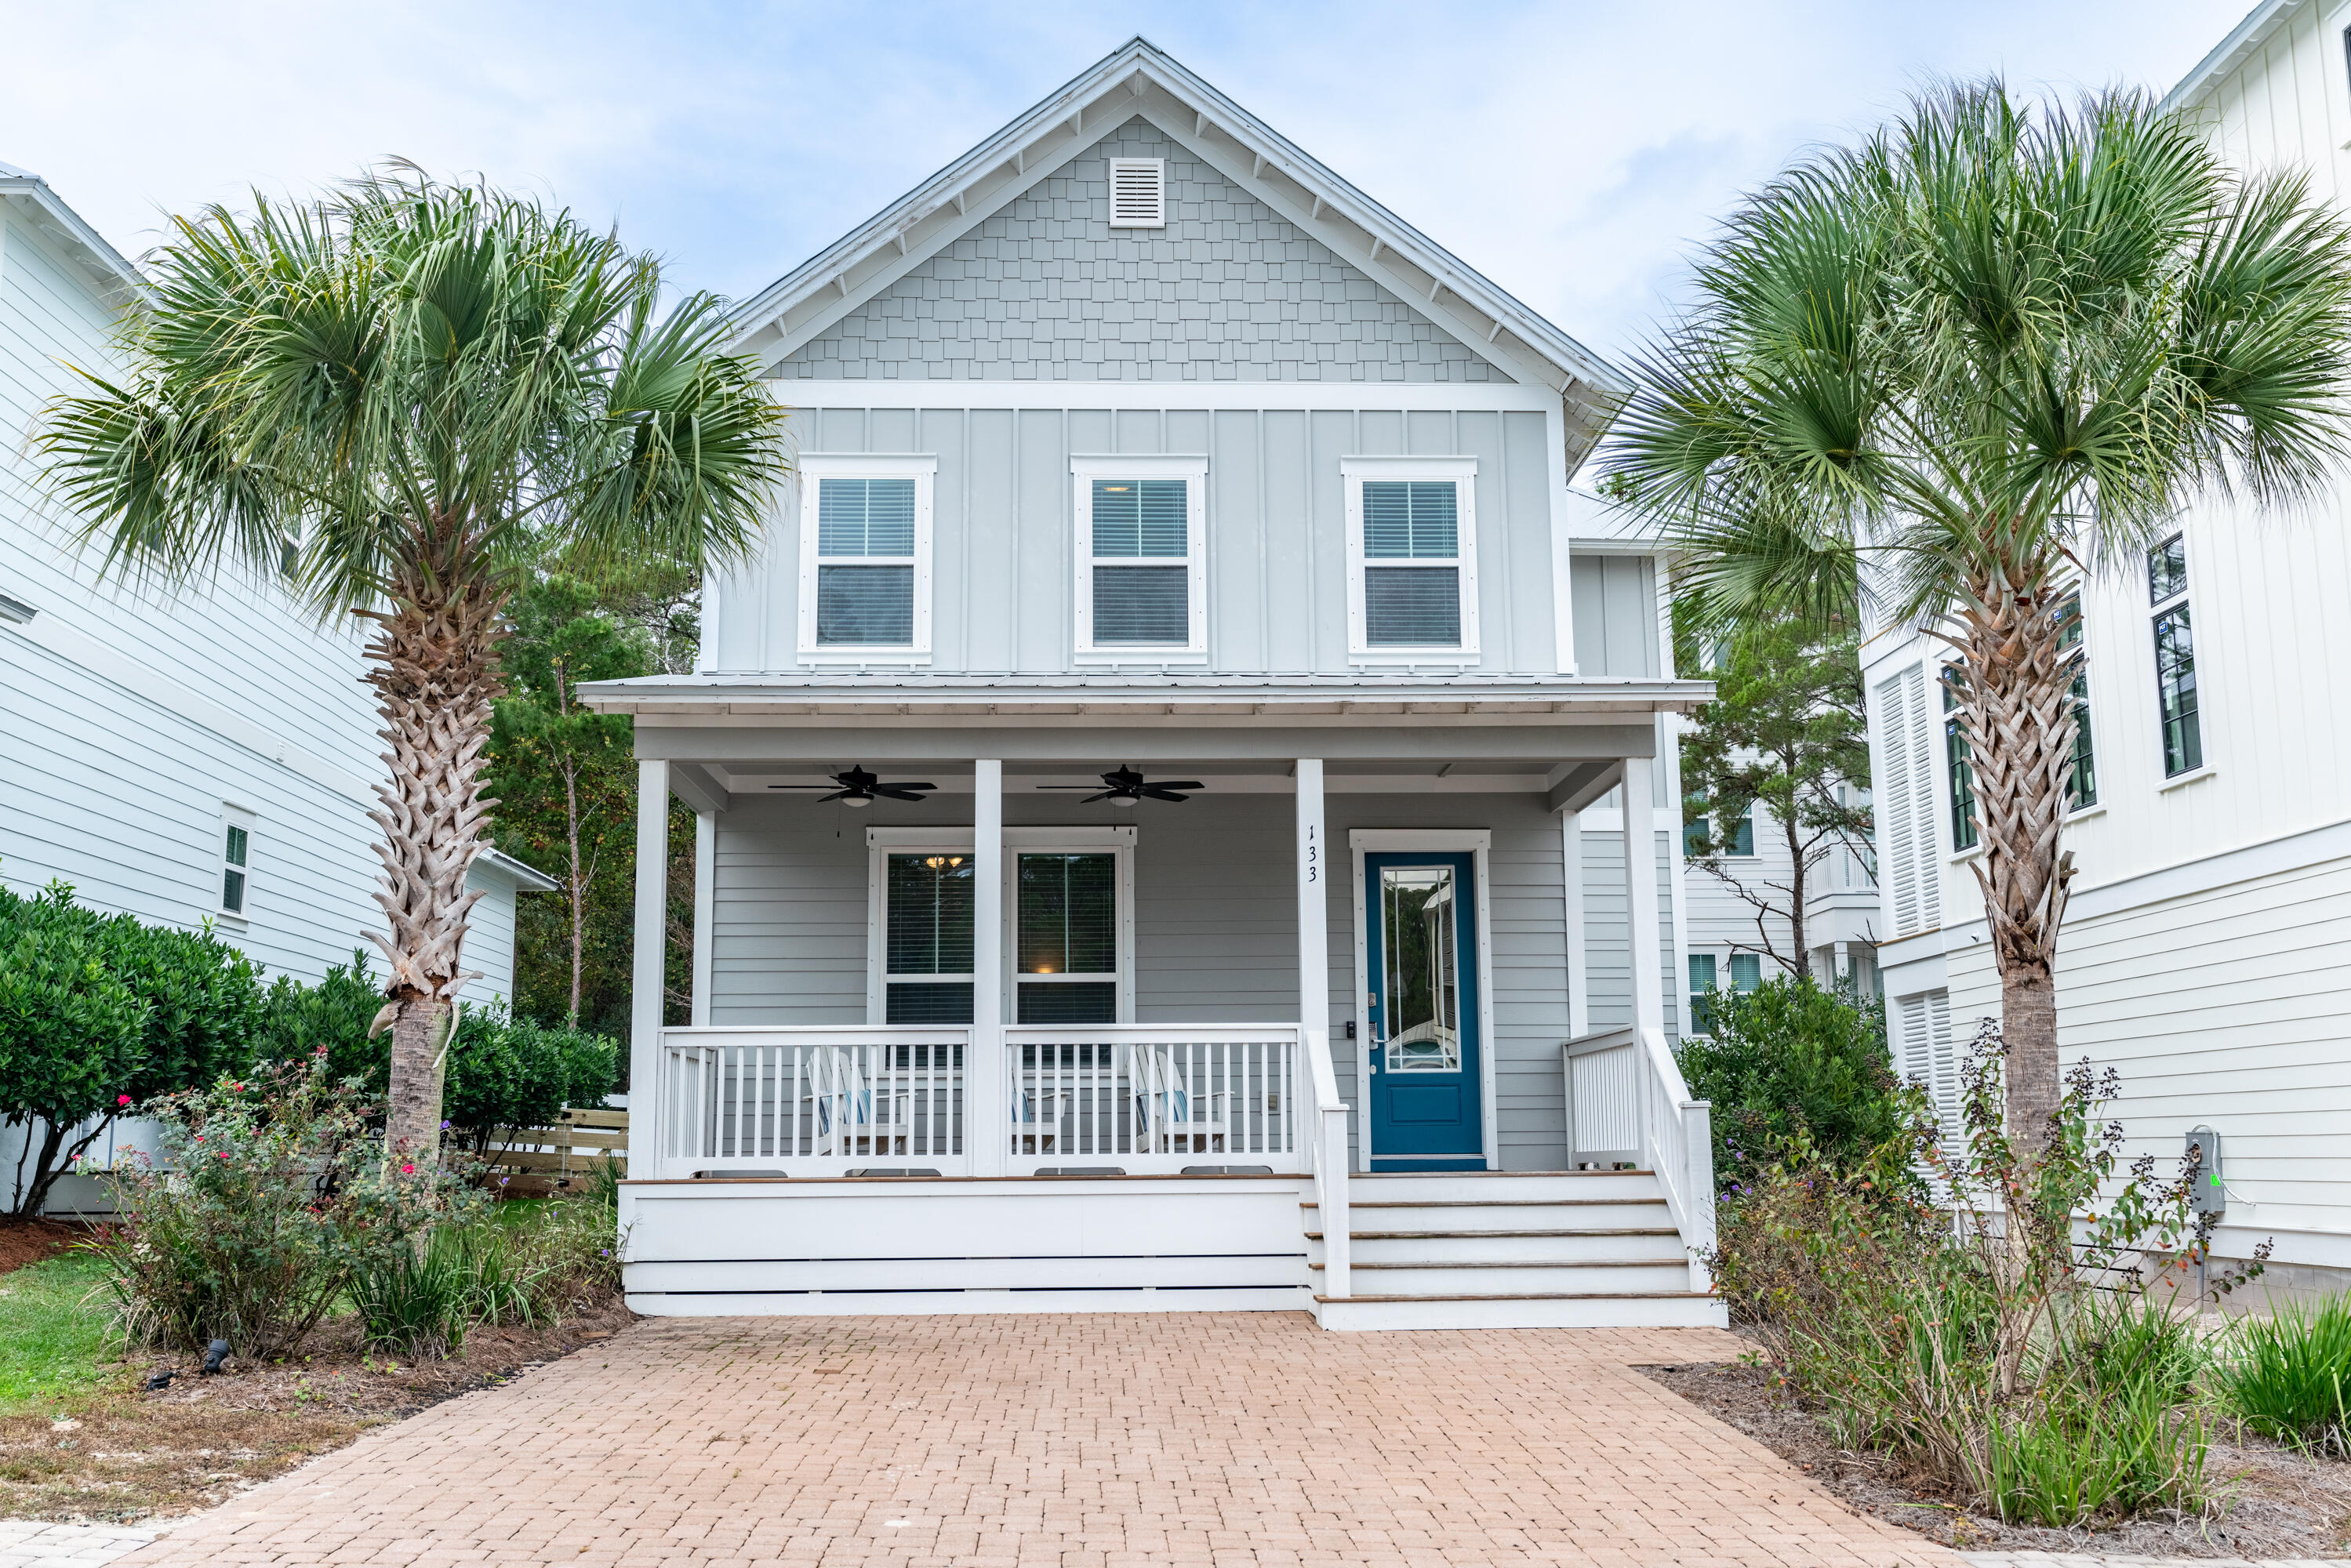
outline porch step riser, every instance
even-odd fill
[[[1610,1295],[1626,1292],[1677,1293],[1690,1289],[1691,1272],[1686,1261],[1660,1260],[1631,1265],[1560,1264],[1536,1267],[1450,1266],[1351,1270],[1351,1290],[1358,1293],[1426,1296],[1512,1294]],[[1318,1291],[1322,1289],[1325,1272],[1318,1267],[1311,1271]]]
[[[1548,1200],[1656,1197],[1663,1193],[1653,1172],[1618,1172],[1614,1173],[1467,1173],[1357,1174],[1349,1182],[1351,1201],[1423,1201]]]
[[[1510,1238],[1475,1236],[1351,1239],[1351,1261],[1382,1263],[1483,1263],[1526,1261],[1568,1266],[1583,1262],[1634,1260],[1686,1262],[1687,1256],[1678,1234],[1649,1235],[1604,1232],[1593,1235]],[[1308,1255],[1311,1261],[1323,1261],[1327,1253],[1320,1239],[1308,1238]]]
[[[1720,1301],[1706,1297],[1680,1296],[1662,1298],[1591,1298],[1556,1297],[1529,1301],[1370,1301],[1353,1300],[1316,1303],[1317,1316],[1324,1329],[1353,1332],[1377,1331],[1606,1327],[1728,1327],[1727,1311]]]
[[[1519,1205],[1432,1204],[1400,1207],[1349,1205],[1351,1228],[1356,1231],[1513,1231],[1562,1229],[1647,1228],[1671,1225],[1670,1212],[1663,1200],[1613,1200],[1594,1203]],[[1301,1210],[1308,1229],[1320,1228],[1320,1209],[1311,1203]]]

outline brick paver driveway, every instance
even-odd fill
[[[505,1386],[447,1403],[283,1478],[122,1559],[122,1564],[439,1564],[717,1565],[1100,1565],[1662,1563],[1958,1566],[1958,1557],[1844,1508],[1770,1455],[1631,1369],[1635,1364],[1724,1358],[1738,1343],[1710,1330],[1324,1333],[1301,1314],[656,1320]]]

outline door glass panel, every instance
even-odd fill
[[[1384,977],[1383,1043],[1387,1071],[1458,1071],[1461,1070],[1457,889],[1454,869],[1445,866],[1381,868]]]

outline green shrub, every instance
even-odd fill
[[[1717,1182],[1728,1190],[1768,1165],[1800,1133],[1818,1156],[1838,1166],[1851,1165],[1903,1133],[1900,1085],[1887,1053],[1883,1004],[1821,988],[1810,979],[1782,976],[1750,993],[1714,992],[1709,1035],[1684,1040],[1677,1055],[1693,1096],[1711,1102]]]
[[[2205,1357],[2189,1323],[2173,1315],[2162,1280],[2208,1254],[2210,1221],[2192,1212],[2193,1166],[2162,1182],[2147,1158],[2119,1170],[2119,1128],[2098,1114],[2120,1088],[2114,1073],[2096,1078],[2085,1064],[2069,1072],[2049,1150],[2027,1159],[2001,1128],[1999,1039],[1990,1028],[1978,1040],[1966,1070],[1966,1149],[1949,1157],[1924,1096],[1912,1087],[1896,1096],[1904,1131],[1855,1163],[1826,1158],[1803,1125],[1790,1134],[1777,1160],[1724,1197],[1713,1264],[1718,1282],[1740,1316],[1758,1325],[1793,1391],[1846,1446],[1876,1449],[2007,1518],[2066,1527],[2158,1508],[2193,1510],[2206,1498],[2206,1436],[2193,1394]],[[2146,1259],[2165,1260],[2150,1279]]]
[[[524,1259],[505,1227],[480,1219],[442,1225],[416,1244],[376,1256],[354,1270],[349,1295],[360,1318],[364,1343],[372,1348],[434,1357],[455,1353],[475,1322],[530,1322],[537,1305]]]
[[[600,1104],[616,1082],[618,1045],[607,1038],[569,1029],[545,1027],[494,1008],[465,1010],[449,1057],[443,1104],[451,1125],[476,1153],[485,1152],[499,1129],[552,1125],[568,1106]]]
[[[323,1045],[330,1075],[338,1081],[358,1080],[369,1099],[381,1104],[389,1089],[389,1045],[384,1037],[371,1040],[367,1031],[386,998],[371,976],[365,950],[354,950],[350,964],[332,967],[316,985],[305,986],[284,975],[277,977],[268,991],[257,1039],[256,1059],[266,1061],[309,1061]]]
[[[2351,1458],[2351,1295],[2335,1294],[2313,1305],[2291,1303],[2276,1308],[2268,1318],[2249,1317],[2234,1324],[2214,1379],[2224,1404],[2252,1429],[2280,1440]]]
[[[108,1283],[121,1328],[133,1341],[199,1350],[213,1337],[227,1339],[239,1356],[266,1357],[289,1353],[331,1308],[357,1271],[405,1250],[436,1221],[478,1208],[482,1200],[448,1175],[408,1162],[390,1166],[369,1124],[371,1108],[354,1085],[332,1079],[322,1051],[308,1063],[283,1063],[202,1090],[163,1097],[148,1107],[162,1123],[162,1164],[137,1163],[113,1178],[121,1223],[92,1244],[109,1266]]]

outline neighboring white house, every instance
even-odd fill
[[[362,933],[377,926],[372,782],[383,767],[357,637],[347,628],[320,629],[273,583],[236,576],[178,592],[98,580],[95,560],[71,549],[71,521],[43,494],[30,437],[47,401],[77,385],[68,364],[104,372],[110,324],[143,296],[140,274],[36,175],[0,164],[0,882],[25,894],[62,879],[90,906],[191,929],[205,922],[274,974],[310,982],[367,944]],[[470,885],[485,890],[465,958],[484,976],[466,993],[480,1001],[512,995],[515,894],[558,884],[495,851],[477,861]],[[14,1169],[14,1131],[0,1134],[0,1162]],[[59,1204],[78,1207],[89,1195],[60,1190]]]
[[[2306,516],[2264,516],[2214,501],[2185,513],[2175,537],[2085,589],[2082,612],[2086,727],[2064,842],[2077,864],[2057,963],[2061,1053],[2120,1070],[2125,1095],[2116,1109],[2133,1150],[2176,1159],[2191,1127],[2218,1132],[2229,1204],[2219,1250],[2237,1259],[2274,1238],[2271,1284],[2294,1288],[2351,1280],[2351,746],[2338,620],[2351,597],[2347,489]],[[1882,969],[1898,1063],[1949,1101],[1959,1055],[1981,1018],[1998,1015],[1997,982],[1974,876],[1963,759],[1938,680],[1944,654],[1922,639],[1887,633],[1865,646],[1884,894]],[[2351,5],[2302,0],[2262,5],[2174,90],[2168,101],[2211,124],[2216,143],[2239,168],[2305,170],[2319,197],[2344,204],[2351,176]]]
[[[1625,385],[1616,371],[1165,55],[1137,38],[739,308],[739,332],[792,411],[799,472],[757,561],[711,586],[696,672],[588,688],[591,705],[632,715],[643,778],[627,1281],[631,1303],[652,1313],[1312,1308],[1329,1327],[1720,1322],[1687,1249],[1711,1235],[1709,1143],[1668,1051],[1681,1001],[1679,836],[1665,724],[1711,689],[1673,675],[1655,540],[1619,536],[1567,484]],[[671,795],[698,814],[694,1025],[661,1027],[662,877]]]

